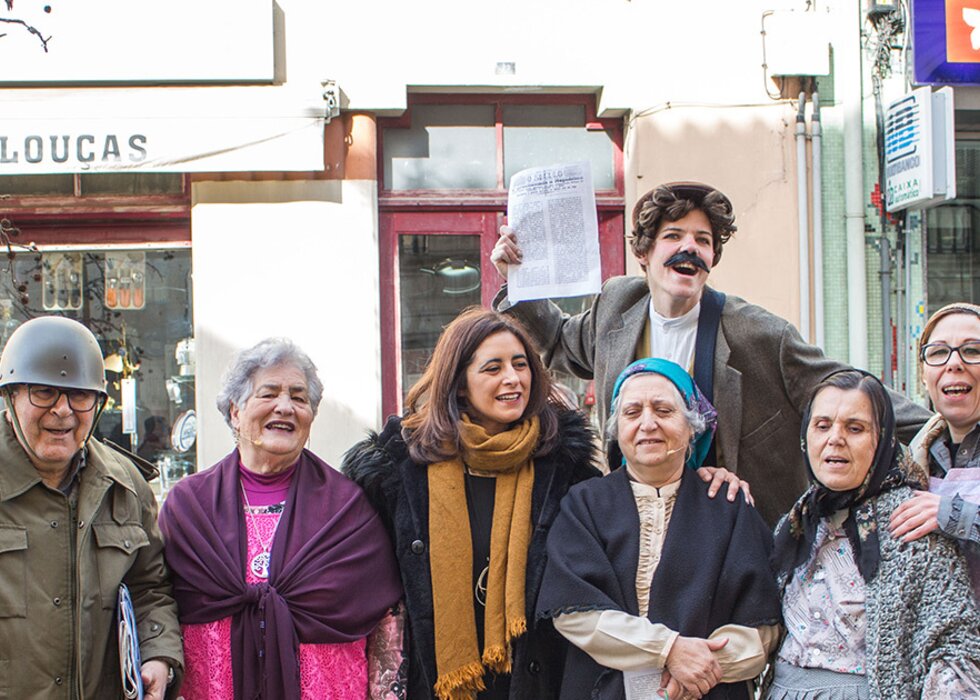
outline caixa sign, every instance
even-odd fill
[[[137,133],[66,133],[46,134],[32,133],[21,135],[0,135],[0,173],[5,165],[40,165],[39,171],[60,166],[71,165],[83,170],[96,166],[130,165],[143,163],[148,159],[148,135]]]

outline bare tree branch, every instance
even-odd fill
[[[37,28],[23,20],[7,18],[0,18],[0,23],[15,24],[23,26],[28,32],[38,37],[43,49],[47,53],[48,51],[48,42],[51,38],[50,36],[45,38]],[[5,0],[9,9],[12,5],[12,0]]]

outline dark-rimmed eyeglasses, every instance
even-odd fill
[[[53,408],[59,401],[62,395],[66,396],[70,408],[77,412],[87,412],[93,410],[97,403],[99,395],[97,392],[88,390],[59,388],[45,385],[26,385],[29,401],[35,407],[45,409]]]
[[[924,346],[921,351],[920,358],[927,365],[937,367],[946,365],[953,353],[957,352],[962,362],[971,365],[980,364],[980,341],[969,341],[957,346],[950,346],[944,343],[931,343]]]

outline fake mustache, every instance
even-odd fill
[[[688,251],[680,251],[669,258],[664,264],[665,267],[672,267],[679,264],[687,263],[708,273],[710,272],[709,268],[701,258],[692,252]]]

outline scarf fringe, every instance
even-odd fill
[[[507,641],[508,643],[512,642],[515,638],[519,637],[527,632],[527,623],[525,617],[521,616],[510,620],[507,626]]]
[[[511,644],[514,639],[526,633],[527,629],[526,619],[522,617],[509,620],[506,632],[506,645],[495,645],[485,648],[482,657],[482,663],[488,669],[498,674],[509,674],[512,670]]]
[[[482,660],[485,667],[497,674],[510,674],[512,666],[510,654],[508,648],[501,645],[495,645],[484,649]]]
[[[485,685],[483,681],[484,669],[480,662],[474,661],[448,673],[439,676],[433,688],[439,700],[470,700],[475,697],[476,693],[485,690]]]

